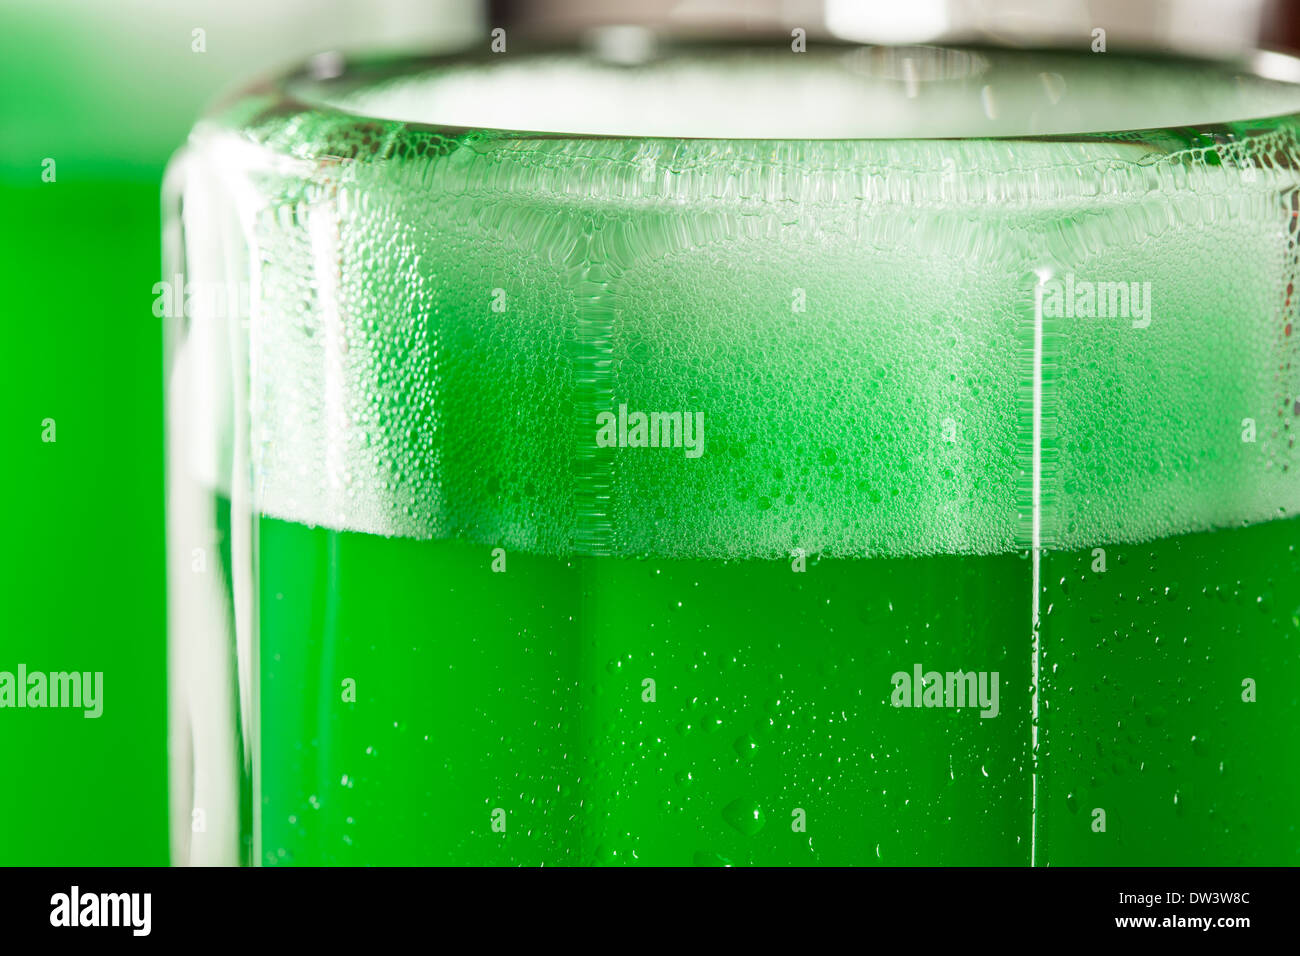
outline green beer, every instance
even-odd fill
[[[1029,670],[1016,613],[1028,583],[1019,557],[825,560],[800,576],[785,561],[509,556],[505,574],[493,574],[487,549],[453,541],[413,542],[263,520],[261,525],[263,614],[263,746],[285,756],[263,769],[263,842],[266,862],[553,865],[611,863],[690,864],[1026,863],[1030,798],[1027,718],[1023,709],[986,721],[976,712],[925,712],[904,723],[888,705],[888,674],[952,654],[1001,670],[1010,697],[1022,698]],[[344,677],[357,678],[357,704],[334,707]],[[492,813],[504,811],[505,832],[494,832]],[[646,700],[644,680],[655,680],[654,700]],[[873,688],[861,675],[885,673]]]
[[[243,782],[223,789],[245,858],[261,864],[724,865],[1224,864],[1296,862],[1298,634],[1294,345],[1296,89],[1202,64],[1007,54],[837,48],[803,59],[778,52],[692,52],[631,70],[572,55],[377,67],[250,98],[196,130],[185,174],[187,269],[249,282],[247,322],[199,315],[188,340],[229,343],[228,415],[212,426],[212,500],[230,516],[229,596],[237,727],[214,752],[248,753]],[[690,90],[696,101],[669,115],[656,106],[661,89]],[[1149,93],[1139,105],[1120,96],[1134,83]]]

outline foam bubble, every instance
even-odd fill
[[[267,118],[244,135],[307,162],[307,173],[256,159],[240,173],[266,201],[245,210],[245,234],[254,238],[258,301],[249,329],[252,466],[258,507],[274,517],[386,535],[462,538],[547,553],[614,553],[735,558],[789,554],[998,553],[1026,545],[1038,414],[1044,543],[1075,547],[1269,519],[1300,507],[1292,428],[1298,406],[1291,329],[1295,269],[1296,124],[1289,120],[1255,124],[1225,144],[1176,133],[1069,141],[691,141],[454,135],[308,114]],[[1151,322],[1139,328],[1127,317],[1037,316],[1035,284],[1069,275],[1082,282],[1150,283]],[[599,447],[596,415],[626,405],[631,411],[704,413],[705,450],[697,459],[673,448]],[[1041,353],[1042,388],[1034,401],[1034,362]],[[1255,442],[1242,441],[1245,419],[1255,421]]]

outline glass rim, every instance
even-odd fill
[[[397,125],[410,130],[446,136],[483,135],[499,138],[534,140],[597,140],[771,142],[1008,141],[1085,141],[1122,134],[1160,133],[1191,128],[1208,132],[1225,129],[1232,123],[1300,117],[1300,56],[1263,47],[1214,58],[1175,49],[1134,48],[1105,53],[1108,60],[1217,71],[1225,81],[1246,78],[1293,88],[1298,96],[1296,108],[1217,117],[1195,122],[1125,125],[1076,131],[922,135],[694,135],[554,129],[541,126],[450,123],[408,118],[351,108],[325,93],[330,87],[344,94],[378,83],[442,69],[490,67],[503,59],[482,45],[422,53],[320,53],[279,74],[217,102],[208,119],[250,99],[273,100],[275,113],[310,112],[345,123]],[[837,38],[818,37],[815,49],[844,55],[856,51],[921,51],[1016,57],[1063,57],[1082,61],[1096,55],[1055,45],[1027,46],[953,42],[926,44],[865,44]],[[680,36],[654,35],[656,58],[630,64],[607,59],[603,64],[635,70],[639,65],[670,59],[673,55],[712,52],[735,54],[788,52],[788,37],[779,37],[779,45],[751,36],[729,37],[695,34]],[[592,57],[591,39],[590,35],[525,41],[511,39],[510,63],[559,56]]]

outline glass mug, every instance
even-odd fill
[[[1296,308],[1299,88],[1272,77],[1293,63],[1266,56],[1249,68],[1173,59],[820,43],[801,54],[776,46],[692,43],[630,60],[575,48],[371,62],[325,57],[201,120],[168,175],[167,275],[186,304],[168,332],[173,857],[177,862],[281,864],[1012,865],[1297,863],[1299,612]]]

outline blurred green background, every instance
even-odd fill
[[[0,7],[0,259],[6,339],[0,351],[0,406],[4,430],[0,493],[11,508],[0,553],[0,669],[103,671],[105,711],[97,720],[71,709],[0,710],[0,865],[146,865],[167,863],[165,594],[163,520],[162,324],[152,313],[154,283],[160,278],[160,184],[165,164],[212,97],[324,49],[412,49],[460,41],[481,29],[479,5],[455,0],[280,0],[276,2],[164,0],[3,0]],[[55,443],[42,441],[44,419],[55,419]],[[52,159],[53,182],[43,180]]]

